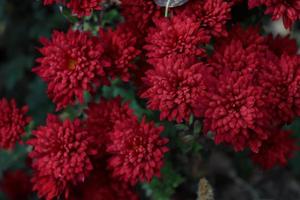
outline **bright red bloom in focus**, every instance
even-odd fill
[[[72,10],[72,14],[79,16],[77,17],[90,16],[93,10],[101,10],[101,4],[102,0],[71,0],[66,2],[66,0],[43,0],[44,4],[44,5],[48,5],[56,3],[59,3],[65,5],[70,9]]]
[[[31,118],[25,115],[28,111],[28,106],[23,106],[22,108],[18,108],[16,104],[15,100],[9,100],[2,98],[4,99],[0,99],[0,148],[9,149],[14,147],[16,143],[17,142],[21,140],[21,136],[25,133],[25,128],[29,123],[31,120]]]
[[[181,122],[184,120],[188,121],[192,114],[198,117],[204,114],[201,112],[199,104],[208,86],[207,83],[208,77],[211,76],[211,71],[206,64],[199,62],[198,63],[192,58],[170,57],[166,57],[156,64],[154,68],[146,72],[146,76],[143,80],[146,88],[140,97],[148,99],[148,107],[153,110],[158,110],[161,112],[160,119],[176,120],[177,122]]]
[[[147,53],[148,61],[153,64],[157,63],[163,58],[167,56],[175,56],[173,57],[182,56],[205,56],[205,50],[200,46],[209,42],[210,38],[205,30],[201,28],[199,23],[190,18],[180,15],[170,18],[172,19],[162,18],[156,19],[154,20],[156,27],[154,28],[150,28],[146,40],[147,44],[143,47],[148,51]]]
[[[231,16],[230,14],[231,10],[231,4],[225,1],[221,0],[204,0],[206,1],[198,0],[194,0],[193,2],[187,3],[183,10],[183,14],[191,17],[195,17],[196,18],[198,23],[200,23],[202,28],[203,27],[206,31],[207,29],[211,35],[216,37],[225,36],[227,35],[226,24],[227,21],[230,20]]]
[[[153,122],[146,122],[144,117],[140,124],[135,117],[134,119],[123,120],[115,124],[114,131],[110,135],[111,142],[108,145],[107,151],[112,154],[108,164],[109,168],[113,170],[113,176],[130,183],[134,185],[139,181],[145,181],[149,182],[153,176],[160,176],[160,170],[163,164],[163,156],[169,149],[165,146],[169,139],[159,137],[163,129],[162,125],[157,128]]]
[[[72,122],[69,120],[65,120],[64,122],[60,122],[57,116],[52,115],[48,115],[46,126],[40,126],[37,130],[33,131],[33,138],[28,141],[28,144],[33,146],[33,150],[30,154],[30,157],[34,160],[32,166],[35,172],[32,179],[34,185],[33,190],[37,191],[39,197],[49,200],[62,196],[68,199],[70,190],[70,186],[83,182],[90,173],[93,168],[91,161],[91,156],[95,155],[97,151],[95,148],[94,139],[87,131],[83,129],[80,120],[76,119]]]
[[[39,49],[43,56],[37,59],[39,66],[33,69],[42,79],[48,83],[48,94],[49,96],[57,106],[57,110],[64,108],[69,104],[75,104],[77,98],[82,104],[84,100],[83,95],[84,91],[94,92],[96,86],[100,85],[101,81],[103,82],[105,78],[104,68],[110,65],[103,57],[103,48],[97,37],[93,37],[87,32],[72,31],[71,29],[66,33],[55,31],[52,35],[52,39],[50,40],[41,37],[41,43],[45,46]]]
[[[252,160],[256,163],[260,165],[265,169],[269,169],[273,167],[277,164],[280,164],[281,166],[285,166],[290,158],[294,155],[293,154],[297,149],[296,144],[296,140],[291,137],[292,132],[288,131],[280,130],[280,131],[272,133],[271,137],[263,143],[258,153],[252,153]]]
[[[242,41],[235,39],[223,45],[217,46],[212,56],[209,61],[210,65],[215,69],[214,73],[218,74],[219,73],[225,73],[229,71],[233,71],[240,72],[246,74],[250,73],[254,71],[259,67],[260,67],[262,55],[255,49],[250,47],[244,47]]]
[[[116,122],[124,120],[129,118],[133,116],[133,112],[129,107],[128,102],[122,105],[120,97],[112,100],[102,100],[98,103],[94,103],[89,105],[87,110],[85,112],[87,116],[86,125],[87,130],[96,138],[99,149],[99,153],[106,152],[106,147],[109,142],[109,135],[111,131],[113,131],[114,126]]]
[[[265,5],[267,8],[265,12],[265,14],[271,14],[273,20],[277,20],[281,18],[283,19],[283,23],[286,29],[287,28],[291,28],[291,27],[295,21],[300,19],[300,1],[298,0],[249,0],[248,4],[249,8],[253,8],[261,5]]]
[[[129,81],[130,77],[130,72],[137,69],[137,66],[133,63],[137,57],[141,52],[141,51],[137,49],[137,37],[132,33],[130,29],[126,24],[122,24],[117,27],[115,31],[110,29],[106,32],[101,28],[99,32],[101,41],[105,50],[105,55],[109,58],[112,65],[108,70],[108,74],[113,78],[120,77],[124,81]]]
[[[0,183],[0,187],[1,191],[5,193],[5,194],[10,200],[14,200],[27,199],[29,196],[31,192],[31,187],[30,176],[23,171],[21,170],[18,170],[14,171],[9,171],[5,173],[4,174]]]
[[[269,131],[268,131],[270,119],[266,107],[265,100],[263,96],[263,88],[253,85],[253,79],[252,75],[244,75],[237,72],[229,72],[219,76],[217,85],[216,85],[215,89],[208,93],[207,98],[207,109],[205,113],[205,118],[204,122],[205,130],[211,130],[215,135],[215,140],[216,144],[223,143],[231,144],[236,151],[241,151],[248,147],[254,152],[258,152],[259,149],[263,141],[267,139],[269,135]]]
[[[91,15],[92,11],[101,10],[101,5],[102,0],[71,0],[67,3],[67,7],[71,9],[73,14],[77,15],[78,17],[89,16]]]

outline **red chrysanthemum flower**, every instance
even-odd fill
[[[71,0],[67,3],[67,7],[71,9],[73,14],[77,15],[78,17],[89,16],[91,15],[92,11],[101,10],[101,4],[102,0]]]
[[[213,55],[209,58],[209,63],[214,69],[214,74],[218,76],[218,75],[223,73],[235,71],[244,74],[256,74],[260,71],[263,66],[267,65],[271,61],[266,57],[271,53],[265,39],[265,38],[259,35],[257,28],[251,27],[244,29],[239,26],[235,26],[229,34],[227,38],[220,39],[216,41],[215,48]]]
[[[111,142],[108,145],[107,151],[112,155],[108,163],[109,168],[113,170],[113,176],[135,185],[139,181],[150,181],[154,175],[160,176],[160,170],[163,164],[163,158],[168,149],[165,145],[169,141],[165,138],[161,138],[160,134],[164,128],[161,126],[157,128],[153,122],[146,122],[144,118],[140,123],[135,118],[133,119],[124,120],[115,124],[114,131],[110,135]]]
[[[199,101],[204,94],[203,94],[208,87],[207,82],[208,77],[211,75],[211,71],[203,62],[196,62],[195,59],[191,58],[166,57],[156,64],[154,69],[151,69],[146,72],[146,77],[143,79],[146,89],[141,95],[142,98],[148,99],[148,107],[153,110],[158,110],[161,112],[160,119],[176,120],[178,123],[184,120],[188,121],[192,114],[198,117],[203,115],[199,105]]]
[[[155,12],[155,5],[153,1],[151,0],[121,0],[121,12],[122,16],[124,16],[126,23],[130,23],[134,29],[137,34],[143,36],[146,32],[147,28],[152,22],[152,17],[154,16]]]
[[[48,5],[56,3],[59,3],[67,6],[72,12],[72,14],[79,16],[77,17],[90,16],[93,10],[101,10],[101,4],[102,0],[72,0],[68,1],[64,0],[43,0],[44,5]]]
[[[265,5],[267,8],[265,12],[265,14],[271,14],[273,20],[277,20],[281,18],[283,19],[283,23],[286,29],[287,28],[291,28],[291,27],[296,20],[300,19],[300,1],[298,0],[249,0],[248,4],[249,8],[253,8],[261,5]]]
[[[132,33],[130,29],[126,24],[122,24],[117,27],[115,31],[110,29],[106,32],[101,28],[99,32],[102,43],[105,50],[105,55],[109,58],[112,65],[108,70],[108,74],[113,78],[120,77],[124,81],[129,81],[130,77],[130,72],[137,69],[137,67],[134,63],[136,58],[142,52],[137,49],[137,37]]]
[[[147,54],[150,63],[154,64],[163,58],[167,56],[205,56],[205,50],[200,46],[209,42],[210,38],[207,34],[205,30],[201,28],[199,23],[194,21],[192,18],[185,17],[181,15],[179,15],[171,18],[172,19],[163,18],[159,18],[154,20],[156,27],[151,29],[150,27],[148,35],[146,39],[146,44],[144,48],[148,51]]]
[[[286,55],[288,54],[283,54],[280,59],[273,57],[273,63],[267,66],[265,66],[260,75],[260,83],[265,89],[265,93],[268,97],[268,105],[272,111],[274,121],[278,121],[277,123],[279,126],[284,124],[289,123],[293,120],[295,116],[300,114],[300,92],[299,88],[300,82],[300,59],[297,55],[292,56]]]
[[[132,188],[128,183],[122,182],[115,178],[111,177],[111,173],[102,165],[96,167],[86,181],[82,184],[74,188],[74,200],[137,200],[139,199],[137,195]],[[100,160],[100,162],[105,163],[107,160]]]
[[[8,149],[13,148],[16,143],[17,142],[21,140],[21,136],[25,133],[25,128],[29,123],[31,119],[30,117],[26,116],[26,114],[28,110],[28,106],[25,106],[21,108],[18,108],[14,99],[9,101],[7,99],[3,98],[4,99],[0,99],[0,148]]]
[[[134,116],[132,111],[129,107],[128,102],[122,105],[120,97],[113,100],[102,100],[98,103],[94,103],[89,105],[86,111],[87,118],[86,122],[86,127],[90,134],[94,135],[99,148],[99,153],[106,152],[106,147],[109,142],[109,134],[113,129],[116,122],[124,120],[130,117]]]
[[[57,110],[65,107],[69,104],[75,104],[77,98],[80,102],[84,101],[83,95],[84,91],[94,92],[96,86],[98,86],[105,77],[104,67],[111,65],[103,57],[103,48],[97,37],[93,37],[87,32],[72,31],[71,29],[66,33],[54,31],[51,41],[42,37],[41,43],[45,46],[39,49],[43,56],[43,57],[37,59],[39,66],[32,71],[36,72],[44,81],[48,82],[48,94],[49,96],[57,106]]]
[[[30,176],[23,171],[21,170],[17,170],[15,171],[11,171],[5,172],[0,183],[0,190],[5,193],[5,195],[10,199],[8,200],[13,200],[28,199],[29,196],[31,192],[31,187]]]
[[[297,54],[297,51],[298,49],[296,40],[294,39],[289,38],[289,36],[282,37],[278,36],[274,37],[271,35],[269,35],[266,41],[269,48],[274,54],[280,57],[282,54],[295,55]]]
[[[95,155],[97,152],[94,145],[94,139],[87,131],[83,129],[80,120],[76,119],[72,122],[69,120],[65,120],[64,122],[60,122],[57,116],[52,115],[48,115],[47,124],[38,128],[37,130],[33,131],[34,138],[30,139],[27,143],[33,146],[33,150],[30,154],[30,157],[34,160],[32,166],[35,172],[32,179],[34,185],[33,189],[37,191],[39,197],[49,200],[62,196],[68,199],[70,190],[70,186],[83,182],[90,173],[93,168],[91,161],[91,156]]]
[[[217,46],[212,57],[210,58],[209,62],[214,69],[215,69],[214,73],[216,74],[229,72],[234,71],[244,73],[254,72],[261,62],[261,57],[262,55],[260,54],[252,48],[245,48],[243,47],[243,43],[239,40],[232,40],[225,45]]]
[[[281,164],[279,165],[284,166],[287,164],[288,159],[292,157],[294,152],[297,150],[296,144],[296,140],[291,137],[292,132],[288,131],[280,130],[281,131],[273,132],[269,139],[265,141],[264,142],[260,149],[258,153],[252,153],[252,160],[256,163],[263,167],[265,169],[269,169],[273,167],[277,164]]]
[[[248,147],[254,152],[258,152],[262,142],[268,138],[269,134],[268,130],[269,126],[270,118],[266,108],[266,102],[263,95],[263,88],[253,85],[253,79],[252,75],[244,75],[237,72],[227,72],[219,76],[215,88],[210,91],[207,96],[207,108],[205,114],[204,126],[206,131],[211,130],[215,135],[215,141],[217,144],[222,143],[227,143],[232,145],[236,151],[241,151]]]
[[[186,5],[184,9],[182,10],[185,16],[186,15],[192,17],[196,17],[197,20],[205,30],[208,30],[211,35],[216,37],[225,36],[227,35],[226,24],[226,23],[231,17],[230,13],[231,11],[231,7],[230,3],[227,2],[222,0],[207,0],[203,1],[199,0],[194,0]]]

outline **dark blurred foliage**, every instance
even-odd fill
[[[37,47],[39,46],[38,39],[42,36],[49,37],[53,29],[57,28],[62,29],[66,29],[67,25],[66,21],[63,16],[59,14],[58,7],[44,7],[40,1],[32,0],[27,1],[11,0],[0,0],[0,97],[16,98],[19,104],[29,104],[31,114],[38,123],[45,118],[47,111],[52,111],[53,107],[45,94],[45,84],[36,76],[30,71],[35,64],[34,61],[38,54]]]
[[[57,28],[64,30],[69,26],[63,16],[59,14],[59,7],[44,7],[40,1],[32,0],[25,1],[15,0],[0,0],[0,97],[15,98],[19,105],[29,104],[30,108],[30,115],[33,117],[36,124],[42,123],[46,116],[47,112],[52,112],[54,107],[47,97],[46,92],[46,86],[31,70],[35,65],[35,58],[39,55],[37,48],[39,45],[38,39],[42,36],[49,37],[53,29]],[[19,169],[23,169],[28,172],[28,163],[27,156],[28,148],[19,144],[14,151],[0,151],[0,177],[4,176],[8,169],[12,171]],[[0,194],[0,199],[4,199],[3,194]],[[18,187],[18,183],[16,183],[16,188]],[[25,195],[22,199],[26,199]]]
[[[151,183],[138,186],[142,196],[146,199],[163,200],[171,199],[178,200],[196,200],[199,178],[206,176],[212,186],[216,200],[300,200],[300,154],[295,155],[286,168],[278,168],[265,172],[254,166],[250,161],[246,153],[236,153],[224,145],[215,146],[211,139],[199,134],[201,130],[201,122],[192,118],[189,123],[175,125],[169,122],[161,122],[165,127],[164,135],[169,136],[171,150],[168,154],[166,164],[162,170],[162,177],[153,179]],[[46,86],[31,70],[35,65],[35,58],[39,56],[38,50],[39,44],[38,40],[41,36],[49,37],[53,29],[68,30],[70,20],[76,23],[76,19],[69,16],[67,11],[61,11],[58,6],[44,7],[40,1],[32,0],[0,0],[0,97],[15,98],[20,105],[28,104],[30,108],[30,113],[35,122],[28,127],[28,135],[32,127],[44,123],[47,112],[54,112],[54,106],[47,97]],[[131,106],[139,117],[145,114],[150,119],[158,121],[157,113],[146,110],[144,102],[137,98],[133,86],[115,80],[111,86],[100,87],[99,91],[104,97],[111,98],[120,95],[125,100],[131,102]],[[27,156],[31,148],[19,144],[14,151],[0,151],[0,178],[5,176],[8,171],[14,171],[21,169],[27,174],[31,173]],[[263,9],[256,9],[248,11],[246,4],[242,3],[233,9],[233,22],[242,21],[245,25],[257,23],[263,26],[268,23],[269,17],[262,18]],[[101,14],[101,22],[96,18],[90,18],[80,24],[84,30],[95,31],[96,24],[103,26],[112,26],[120,19],[117,10],[109,8],[106,12]],[[62,114],[62,117],[73,117],[77,115],[78,111],[84,108],[67,108]],[[293,124],[286,127],[295,131],[295,137],[300,137],[300,119],[296,119]],[[299,38],[297,30],[292,33],[295,38]],[[35,195],[31,195],[28,199],[37,199]],[[0,199],[5,199],[1,192]]]

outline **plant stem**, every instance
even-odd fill
[[[168,11],[171,0],[167,0],[166,6],[165,9],[165,17],[168,17]]]

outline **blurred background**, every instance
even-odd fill
[[[151,194],[152,199],[159,200],[171,199],[180,200],[197,199],[199,177],[205,176],[212,187],[215,199],[219,200],[300,200],[300,153],[296,154],[287,167],[283,168],[278,168],[265,172],[259,169],[252,164],[245,153],[234,153],[231,149],[221,145],[216,147],[210,140],[199,137],[198,144],[192,147],[184,133],[186,127],[170,127],[170,132],[176,132],[180,138],[178,151],[172,152],[169,159],[173,163],[167,163],[163,171],[163,181],[156,179],[149,184],[139,186],[145,191],[144,197]],[[53,29],[66,30],[70,26],[67,18],[61,13],[59,6],[43,6],[41,2],[36,0],[0,0],[0,97],[15,98],[20,106],[26,104],[30,106],[30,114],[33,118],[35,125],[44,123],[47,112],[54,112],[54,106],[46,96],[46,86],[31,70],[35,65],[35,58],[39,56],[37,49],[39,45],[38,39],[42,36],[49,37]],[[271,22],[268,16],[262,17],[263,10],[257,9],[248,12],[245,1],[232,10],[234,20],[250,24],[261,21],[265,33],[269,33],[285,35],[289,34],[299,42],[300,38],[299,25],[296,24],[293,30],[289,32],[284,29],[281,21]],[[26,156],[28,151],[27,147],[20,145],[13,151],[0,151],[0,199],[7,199],[3,189],[5,185],[2,180],[9,172],[21,169],[30,175]],[[130,90],[122,90],[118,87],[111,86],[104,89],[107,95],[118,93],[134,101],[134,96]],[[300,138],[300,119],[296,119],[293,124],[286,127],[295,131],[295,137]],[[21,188],[25,187],[23,177],[16,175],[15,179],[20,181],[21,186],[13,182],[13,186]],[[15,199],[38,199],[34,194],[27,196],[22,194]],[[113,20],[114,12],[106,16],[106,21]],[[139,112],[143,112],[140,107],[136,105],[135,110]]]

